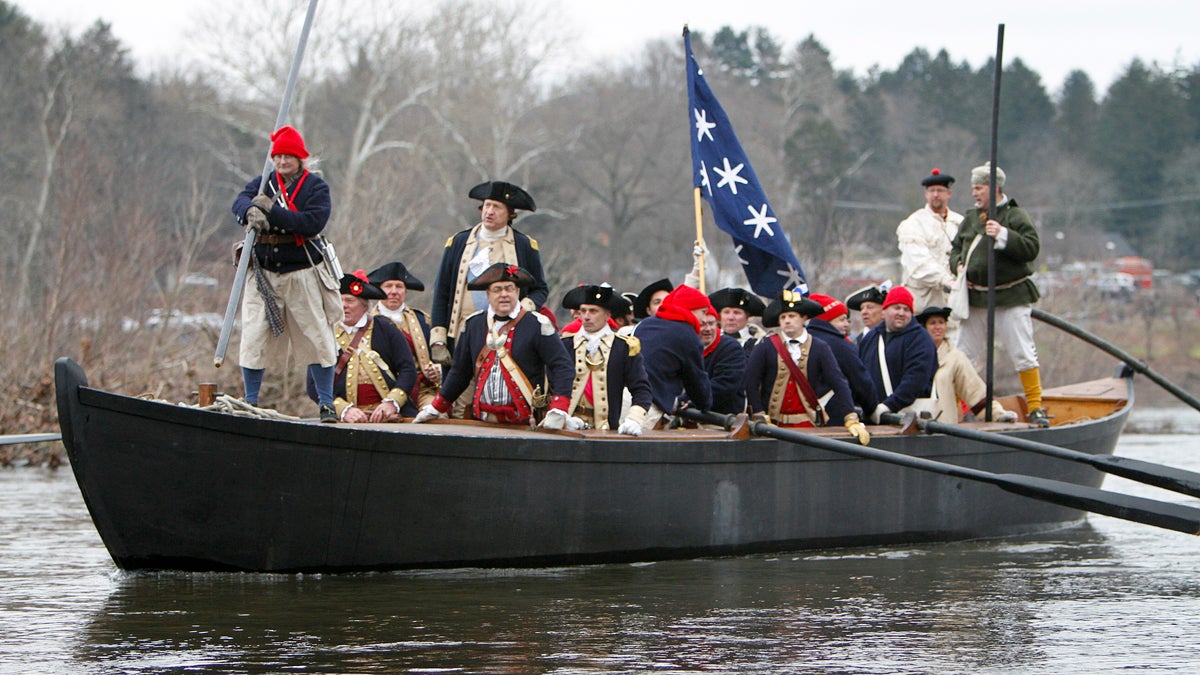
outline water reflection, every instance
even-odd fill
[[[922,547],[814,552],[794,555],[530,571],[478,570],[334,576],[285,576],[234,574],[125,575],[87,626],[75,655],[78,663],[125,671],[154,671],[168,662],[194,670],[229,671],[293,670],[377,672],[480,672],[485,673],[659,671],[790,672],[889,672],[911,670],[972,671],[988,667],[1044,667],[1049,654],[1039,641],[1049,609],[1064,600],[1085,605],[1133,585],[1145,592],[1143,576],[1113,564],[1114,552],[1096,529],[1082,527],[1034,540],[960,543]],[[1165,595],[1196,594],[1196,581],[1166,577],[1156,580]]]

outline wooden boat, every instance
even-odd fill
[[[651,432],[638,439],[605,432],[549,432],[462,423],[322,425],[315,422],[245,418],[91,389],[80,366],[64,358],[56,364],[57,403],[64,443],[90,515],[119,568],[304,572],[471,566],[501,567],[599,563],[797,550],[808,548],[995,537],[1058,528],[1084,519],[1082,511],[1009,493],[989,485],[764,438],[749,438],[744,426],[736,431],[689,429]],[[1049,429],[973,422],[974,426],[1094,454],[1111,454],[1132,405],[1131,380],[1113,377],[1046,392],[1045,401],[1057,423]],[[943,435],[902,435],[893,427],[872,427],[871,447],[993,472],[1032,475],[1098,488],[1105,474],[1087,465]],[[812,430],[813,435],[844,438],[842,429]]]

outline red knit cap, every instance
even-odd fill
[[[708,297],[695,288],[684,285],[680,285],[671,292],[664,300],[665,303],[667,298],[671,299],[673,305],[687,310],[706,309],[712,309],[711,303]]]
[[[906,288],[902,286],[895,286],[887,292],[883,305],[883,309],[893,304],[905,304],[912,312],[914,301],[911,292]]]
[[[271,157],[282,154],[295,156],[302,160],[308,158],[309,154],[305,146],[303,138],[295,128],[289,125],[277,129],[270,137],[272,141]]]
[[[848,315],[849,311],[847,307],[840,301],[830,296],[819,294],[810,294],[808,297],[822,306],[824,312],[813,318],[829,321],[842,315]]]

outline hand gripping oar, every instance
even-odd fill
[[[1012,493],[1069,507],[1195,535],[1200,533],[1200,509],[1097,489],[1056,480],[1018,474],[999,474],[918,457],[777,427],[763,422],[753,422],[749,424],[751,433],[797,444],[838,453],[990,484]],[[703,422],[719,424],[728,424],[728,416],[689,409],[677,411],[677,415]]]
[[[1109,455],[1094,455],[1048,444],[919,418],[909,413],[903,416],[896,414],[885,414],[881,416],[881,423],[907,426],[911,421],[924,433],[938,433],[990,444],[1003,446],[1087,464],[1101,471],[1139,482],[1200,498],[1200,473],[1134,459]]]
[[[1128,365],[1136,372],[1144,375],[1196,410],[1200,410],[1200,401],[1178,387],[1131,355],[1099,337],[1054,315],[1048,313],[1037,308],[1032,308],[1032,317],[1040,320],[1083,340],[1119,359]]]
[[[253,227],[247,227],[235,276],[214,357],[214,367],[221,367],[225,357],[237,309],[246,278],[250,257],[254,255],[256,232]],[[317,0],[310,0],[309,5],[289,74],[283,97],[272,132],[282,126],[287,117],[300,67],[317,5]],[[263,194],[272,166],[272,159],[269,152],[261,175],[259,194]]]

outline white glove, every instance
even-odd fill
[[[1016,411],[1008,411],[1006,410],[995,417],[996,421],[1006,423],[1016,422],[1018,418]]]
[[[590,425],[582,419],[572,416],[568,416],[565,422],[565,428],[572,431],[576,431],[589,429]]]
[[[566,424],[568,417],[565,411],[557,409],[550,409],[539,426],[544,429],[557,430],[562,430]]]
[[[427,403],[419,412],[412,422],[415,423],[423,423],[433,419],[444,418],[447,416],[446,415],[437,410],[433,405]]]
[[[637,436],[641,436],[643,431],[642,423],[628,417],[623,421],[622,421],[618,429],[618,434]]]
[[[874,424],[880,424],[880,415],[892,412],[890,408],[884,404],[880,403],[877,406],[870,416],[870,421]]]

